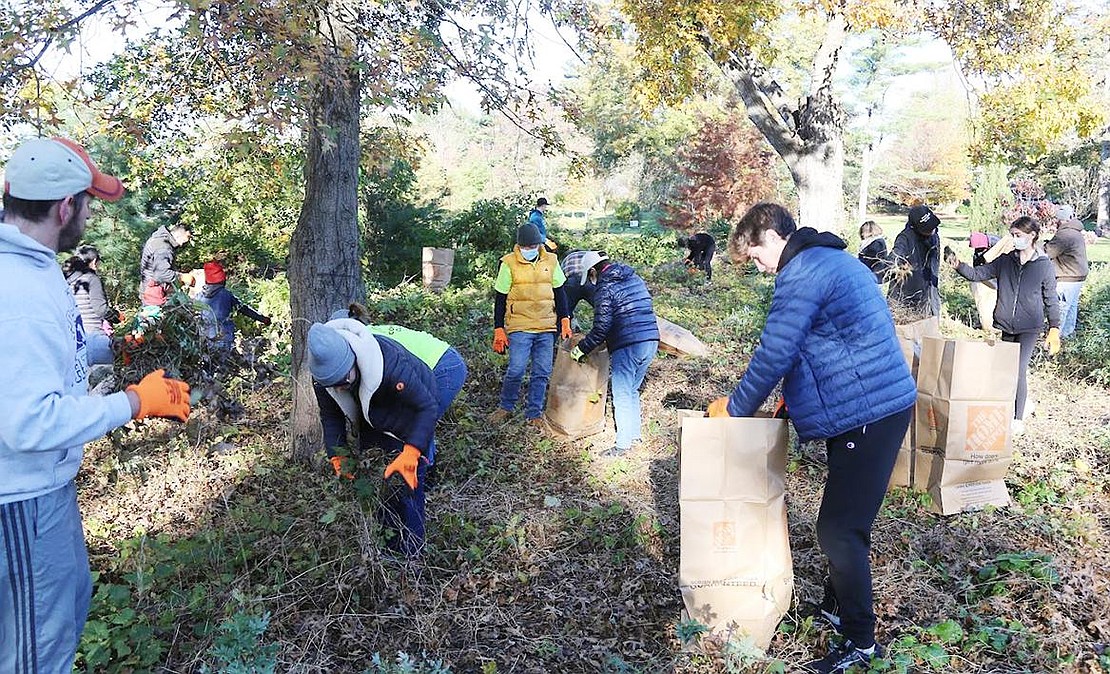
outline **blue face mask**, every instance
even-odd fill
[[[528,261],[535,261],[538,257],[540,252],[538,248],[532,249],[525,249],[521,248],[521,254],[524,259]]]

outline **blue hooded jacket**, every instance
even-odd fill
[[[630,266],[619,263],[610,263],[599,274],[594,302],[594,323],[590,332],[578,345],[582,352],[588,354],[605,341],[610,353],[636,343],[659,340],[660,336],[650,294],[645,283]]]
[[[225,349],[230,349],[234,346],[235,326],[230,314],[234,309],[253,320],[260,322],[266,322],[266,317],[245,304],[222,283],[210,284],[205,286],[200,296],[199,300],[211,308],[215,331],[209,336],[214,339]]]
[[[806,227],[798,230],[790,236],[780,259],[771,306],[759,344],[742,379],[729,398],[728,411],[731,416],[752,416],[782,378],[784,398],[801,441],[833,437],[909,408],[916,401],[916,387],[895,335],[892,316],[870,269],[844,250],[847,246],[838,236]]]

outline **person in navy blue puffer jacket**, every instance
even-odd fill
[[[435,428],[441,413],[436,378],[428,365],[393,339],[371,333],[359,320],[337,319],[324,324],[314,323],[308,330],[307,357],[319,410],[326,452],[338,477],[353,479],[352,466],[335,450],[348,447],[348,430],[357,431],[360,454],[379,446],[386,457],[395,456],[384,471],[385,480],[398,472],[409,487],[391,490],[384,496],[380,514],[386,527],[399,534],[389,544],[410,557],[418,555],[423,550],[425,531],[425,500],[424,485],[427,468],[436,456]]]
[[[807,665],[812,672],[842,672],[882,655],[874,640],[875,620],[869,557],[871,528],[882,502],[899,447],[905,435],[917,391],[896,339],[891,314],[871,271],[845,249],[847,244],[834,234],[797,227],[788,211],[777,204],[764,203],[753,206],[730,233],[730,250],[736,258],[754,260],[759,270],[777,275],[770,308],[760,342],[740,383],[729,397],[711,403],[710,416],[753,416],[781,379],[785,403],[801,440],[826,439],[829,472],[817,521],[818,542],[829,559],[829,576],[819,614],[845,636],[845,641],[826,656]]]
[[[611,360],[611,377],[617,443],[605,455],[616,456],[624,454],[641,435],[641,412],[639,392],[648,368],[656,353],[660,336],[650,294],[644,281],[629,266],[611,261],[601,251],[588,251],[583,257],[581,282],[584,286],[588,279],[596,278],[593,327],[572,352],[572,357],[579,362],[603,342],[607,344]]]

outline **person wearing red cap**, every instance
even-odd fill
[[[90,196],[115,202],[125,191],[120,180],[100,171],[81,146],[64,138],[35,138],[18,146],[5,166],[3,202],[4,214],[0,232],[0,372],[5,373],[0,388],[3,410],[0,419],[0,672],[70,672],[91,602],[92,583],[74,482],[83,458],[83,445],[132,420],[154,416],[189,419],[189,385],[166,377],[161,369],[151,373],[127,390],[100,397],[87,396],[88,365],[113,361],[107,336],[86,334],[76,303],[58,265],[56,254],[72,249],[82,237],[89,214]]]
[[[230,317],[233,310],[264,325],[270,325],[271,319],[243,303],[239,298],[226,288],[226,271],[218,261],[210,261],[203,264],[205,285],[198,299],[211,309],[214,326],[213,334],[208,335],[223,349],[229,352],[234,346],[235,326]]]

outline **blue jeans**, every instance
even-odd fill
[[[509,334],[509,362],[503,381],[500,399],[500,408],[512,412],[516,405],[526,368],[529,369],[529,386],[525,402],[525,419],[539,418],[544,408],[547,387],[553,365],[555,338],[555,332],[534,333],[517,331]]]
[[[1061,337],[1070,337],[1074,332],[1076,328],[1079,299],[1083,285],[1083,281],[1073,282],[1058,282],[1056,286],[1060,304],[1061,324]]]
[[[32,672],[70,672],[91,602],[92,584],[87,553],[73,481],[63,487],[35,498],[0,505],[0,672],[20,674]]]
[[[648,367],[657,353],[658,341],[646,341],[629,345],[610,354],[614,415],[616,430],[616,448],[628,450],[633,442],[641,438],[641,409],[639,391],[645,377]]]
[[[438,418],[442,418],[465,383],[468,372],[467,366],[458,351],[451,346],[440,358],[433,370],[433,374],[436,379],[439,405]],[[426,456],[429,464],[435,463],[436,443],[434,436]]]
[[[384,526],[397,535],[390,543],[391,547],[409,556],[414,556],[422,550],[425,538],[426,504],[425,486],[428,468],[435,460],[436,443],[434,436],[424,457],[427,461],[420,461],[417,470],[417,488],[413,491],[397,476],[391,477],[383,488],[379,516]],[[438,418],[442,417],[464,384],[468,370],[460,354],[453,348],[449,348],[440,359],[432,371],[436,379],[439,405]],[[384,434],[365,433],[384,449],[386,462],[391,461],[403,448],[403,442]]]

